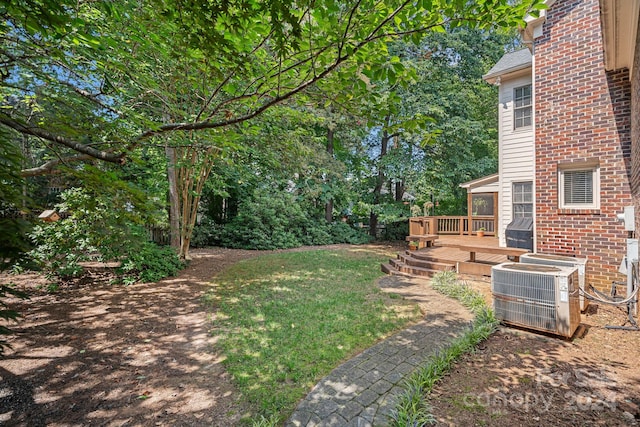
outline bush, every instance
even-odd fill
[[[200,248],[210,246],[222,246],[223,236],[225,232],[225,226],[222,224],[218,224],[208,218],[204,218],[201,222],[194,227],[191,243],[192,247]]]
[[[165,246],[159,246],[152,242],[145,242],[139,250],[128,254],[126,258],[123,260],[118,272],[122,277],[124,284],[130,284],[138,281],[147,282],[155,282],[169,276],[173,276],[179,272],[184,266],[175,252],[171,247]]]
[[[69,213],[65,218],[51,223],[43,223],[35,226],[31,234],[36,247],[28,254],[49,277],[63,280],[80,276],[83,271],[81,261],[121,261],[123,265],[119,272],[125,274],[126,282],[131,283],[139,280],[156,281],[170,274],[175,274],[177,255],[170,249],[162,249],[149,242],[146,230],[132,221],[134,215],[126,202],[118,203],[111,197],[76,188],[61,193],[62,202],[57,207],[58,211]]]
[[[30,225],[23,217],[18,207],[23,205],[26,201],[22,194],[24,181],[20,174],[20,170],[23,160],[18,146],[12,139],[12,134],[0,127],[0,237],[0,272],[13,267],[15,263],[21,260],[29,247],[26,235]],[[27,296],[10,285],[0,284],[0,320],[4,323],[0,325],[0,357],[3,357],[5,348],[10,347],[4,337],[13,333],[6,325],[11,321],[15,321],[19,316],[18,312],[8,305],[7,300],[14,297],[21,298],[26,298]]]
[[[393,241],[404,241],[408,233],[409,229],[408,219],[398,221],[390,222],[386,224],[382,237],[381,235],[382,240]]]
[[[226,225],[216,224],[209,220],[204,221],[194,229],[194,236],[192,241],[196,247],[209,246],[220,246],[233,248],[256,249],[280,249],[297,247],[305,245],[323,245],[337,243],[362,244],[370,241],[370,237],[360,230],[341,222],[328,224],[323,218],[309,218],[292,194],[284,193],[265,195],[255,192],[252,200],[242,202],[239,207],[239,214]]]
[[[340,222],[336,222],[338,223],[326,224],[333,239],[333,243],[362,244],[368,243],[371,241],[371,237],[366,233],[360,229],[354,228],[346,223]]]

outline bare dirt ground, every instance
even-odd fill
[[[482,344],[474,354],[467,355],[433,391],[431,402],[439,426],[495,426],[499,427],[532,426],[634,426],[640,424],[640,332],[606,329],[606,325],[622,325],[626,319],[626,313],[617,308],[592,303],[582,318],[582,329],[572,341],[504,327]],[[481,291],[490,302],[490,283],[473,281],[472,286]]]
[[[236,261],[258,255],[257,251],[207,249],[193,252],[194,261],[176,277],[150,284],[136,284],[129,287],[110,285],[98,276],[84,284],[61,288],[53,294],[41,287],[46,283],[42,277],[31,275],[3,277],[30,291],[32,299],[16,304],[23,317],[13,328],[18,334],[10,340],[13,347],[0,362],[0,424],[26,426],[159,426],[226,426],[235,425],[247,410],[221,364],[221,357],[215,347],[215,338],[210,333],[211,315],[199,301],[214,274]]]
[[[249,411],[223,367],[210,328],[215,312],[201,304],[200,299],[213,276],[236,261],[259,255],[264,252],[217,249],[193,251],[194,261],[176,277],[153,284],[138,284],[127,287],[110,285],[98,275],[91,280],[50,293],[44,287],[45,281],[37,275],[0,276],[0,282],[12,281],[31,291],[31,300],[16,303],[24,317],[13,329],[19,333],[10,340],[14,347],[0,363],[0,425],[35,426],[234,426]],[[594,305],[583,317],[584,335],[569,341],[512,329],[502,329],[482,345],[476,353],[466,356],[436,388],[431,399],[439,425],[474,426],[604,425],[611,426],[637,425],[640,418],[640,333],[605,329],[604,325],[624,323],[625,316],[616,309]],[[489,283],[476,281],[473,286],[488,295]]]

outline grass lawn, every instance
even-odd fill
[[[282,421],[291,414],[297,403],[320,379],[345,360],[420,317],[418,305],[406,303],[401,297],[380,292],[375,280],[381,276],[379,264],[390,255],[371,249],[356,247],[342,250],[314,250],[267,255],[238,263],[216,277],[207,299],[216,309],[214,326],[221,337],[221,345],[226,355],[226,368],[233,376],[243,394],[256,409],[257,414]]]

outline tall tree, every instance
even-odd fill
[[[50,170],[63,162],[93,158],[121,164],[132,149],[155,135],[168,132],[223,128],[251,119],[277,104],[305,90],[338,70],[345,76],[375,74],[395,80],[395,68],[385,66],[386,43],[394,38],[441,30],[445,26],[522,25],[525,13],[539,6],[540,0],[530,0],[515,6],[508,0],[487,0],[474,2],[370,0],[345,3],[329,0],[311,3],[273,0],[229,0],[204,2],[177,0],[109,1],[82,2],[42,0],[12,1],[0,9],[3,18],[0,24],[3,111],[0,115],[0,124],[20,133],[33,136],[58,152],[49,161],[23,173],[32,174]],[[181,68],[166,70],[165,78],[176,79],[186,87],[199,86],[198,105],[182,121],[165,120],[161,112],[151,113],[152,105],[142,100],[157,89],[158,77],[154,57],[170,61],[175,55],[188,56],[201,72],[197,77],[181,75]],[[25,115],[12,106],[17,103],[28,105],[30,111]]]
[[[0,125],[47,147],[41,162],[23,170],[24,177],[46,173],[73,162],[92,160],[123,164],[136,148],[156,144],[158,136],[176,133],[182,141],[186,133],[218,130],[227,131],[302,93],[335,73],[338,81],[355,81],[366,89],[366,79],[374,78],[394,83],[399,75],[396,61],[387,62],[387,42],[402,37],[415,36],[456,26],[484,27],[494,24],[510,26],[522,23],[526,12],[536,9],[541,0],[530,0],[515,6],[508,0],[486,0],[473,2],[382,0],[367,0],[348,3],[326,0],[313,3],[275,0],[216,0],[205,2],[186,0],[166,0],[73,2],[69,0],[23,0],[1,5],[0,38]],[[180,242],[189,241],[192,208],[179,209],[178,181],[170,177],[178,171],[180,159],[171,144],[167,144],[170,189],[174,226],[180,228]],[[192,138],[216,151],[224,138],[203,138]]]

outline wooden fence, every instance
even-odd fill
[[[149,234],[149,240],[154,242],[160,245],[170,245],[170,229],[166,228],[154,226],[146,226],[147,230]]]

